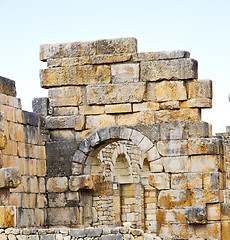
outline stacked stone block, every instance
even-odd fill
[[[7,226],[6,222],[2,225],[3,227],[18,226],[24,227],[29,226],[44,226],[45,222],[45,185],[46,165],[45,148],[41,138],[40,127],[40,120],[37,115],[22,110],[20,99],[16,98],[16,90],[14,81],[0,77],[1,92],[0,94],[1,126],[1,139],[2,143],[1,152],[1,167],[0,171],[1,179],[1,205],[8,207],[8,206],[14,206],[15,212],[13,213],[14,221],[11,221],[11,224]]]

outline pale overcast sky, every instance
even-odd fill
[[[31,98],[47,96],[47,90],[40,89],[39,69],[47,66],[39,61],[39,45],[47,43],[56,43],[82,41],[88,41],[107,38],[134,37],[138,39],[138,52],[173,50],[187,50],[191,53],[191,57],[199,61],[199,79],[213,79],[213,109],[203,111],[203,120],[213,124],[213,132],[224,132],[226,125],[230,125],[230,104],[228,100],[230,89],[230,78],[229,74],[230,64],[230,0],[195,0],[191,1],[185,0],[118,0],[114,1],[102,0],[64,0],[0,0],[0,75],[16,81],[17,96],[22,99],[22,105],[23,109],[31,111]]]

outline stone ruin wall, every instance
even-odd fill
[[[137,41],[133,38],[125,39],[100,40],[92,42],[46,45],[41,45],[40,60],[47,62],[47,69],[40,70],[41,86],[48,89],[48,98],[33,99],[33,114],[21,110],[20,101],[16,98],[15,90],[1,93],[2,129],[2,160],[0,178],[6,176],[7,168],[14,167],[19,168],[22,176],[20,185],[20,175],[17,169],[10,170],[14,180],[13,186],[6,182],[1,189],[1,211],[3,212],[0,224],[2,228],[13,227],[56,227],[61,226],[83,229],[84,236],[71,234],[76,230],[36,230],[32,232],[14,229],[1,231],[6,240],[10,235],[25,239],[75,239],[92,237],[109,238],[147,238],[158,236],[163,239],[216,239],[229,240],[230,232],[230,222],[229,137],[227,133],[212,138],[211,125],[201,120],[201,109],[212,107],[212,82],[208,80],[198,80],[197,61],[190,58],[190,53],[183,51],[137,53]],[[132,234],[129,225],[133,228],[143,230],[139,235]],[[86,231],[93,231],[93,236],[88,236]],[[125,235],[114,234],[113,230]]]

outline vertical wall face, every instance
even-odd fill
[[[1,90],[0,97],[1,125],[1,148],[0,152],[1,156],[0,165],[0,177],[1,181],[0,192],[0,202],[1,216],[5,215],[5,216],[1,223],[1,227],[11,227],[15,226],[19,227],[36,226],[44,226],[45,222],[45,177],[46,171],[45,148],[42,139],[40,128],[40,120],[36,114],[23,111],[22,112],[20,100],[16,96],[16,90],[14,81],[0,77],[0,86]],[[2,215],[3,211],[6,213]]]

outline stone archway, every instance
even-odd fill
[[[155,145],[147,137],[137,130],[126,127],[109,127],[98,130],[81,142],[78,149],[75,153],[73,160],[73,164],[82,165],[78,174],[85,176],[92,176],[103,175],[104,179],[92,194],[92,202],[89,206],[93,208],[90,214],[93,216],[90,226],[98,227],[106,226],[121,225],[125,222],[131,222],[134,227],[141,228],[147,232],[156,232],[156,189],[152,187],[148,184],[148,176],[150,172],[149,163],[161,158]],[[145,212],[146,204],[152,205],[148,208],[148,212]],[[83,199],[90,199],[83,196]]]

